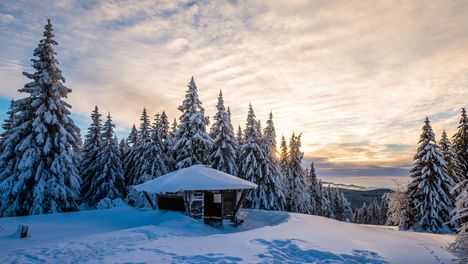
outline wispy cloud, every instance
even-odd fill
[[[244,125],[248,103],[252,102],[258,117],[264,119],[272,109],[279,135],[289,135],[294,131],[303,133],[303,147],[306,157],[321,161],[321,166],[340,168],[370,170],[370,166],[401,169],[410,164],[422,121],[426,115],[433,117],[435,130],[438,134],[444,126],[452,134],[460,107],[466,105],[468,78],[468,1],[407,1],[396,4],[386,1],[288,1],[287,5],[281,1],[47,1],[37,2],[19,1],[0,3],[0,28],[2,35],[0,42],[0,95],[7,98],[21,96],[14,92],[26,82],[20,71],[29,68],[32,51],[41,35],[46,18],[51,18],[59,41],[58,58],[69,87],[74,90],[70,98],[76,114],[87,117],[95,104],[112,113],[124,132],[137,120],[143,106],[148,107],[151,113],[166,110],[171,117],[178,117],[177,106],[181,102],[189,77],[194,75],[209,116],[214,114],[217,91],[223,88],[226,103],[231,107],[234,123]]]

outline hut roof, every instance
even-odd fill
[[[160,194],[169,193],[174,193],[184,191],[220,190],[256,189],[257,185],[253,183],[240,178],[214,169],[203,165],[193,165],[193,166],[175,171],[162,176],[139,185],[137,185],[132,187],[138,191],[145,191],[151,193],[156,193]]]

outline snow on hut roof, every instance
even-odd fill
[[[151,193],[173,193],[183,191],[220,190],[250,189],[254,189],[258,186],[253,183],[215,169],[202,165],[193,165],[193,166],[175,171],[144,183],[132,187],[138,191],[145,191]]]

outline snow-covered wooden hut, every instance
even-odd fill
[[[133,187],[135,190],[143,192],[151,205],[156,207],[149,194],[156,194],[158,208],[164,210],[170,210],[183,211],[188,215],[198,219],[202,219],[206,222],[219,222],[226,218],[236,223],[238,214],[246,197],[251,190],[257,188],[256,184],[226,173],[214,169],[204,165],[193,165],[193,166],[175,171],[139,185]]]

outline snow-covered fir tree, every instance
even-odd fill
[[[243,134],[240,124],[238,127],[238,130],[236,134],[236,140],[239,147],[243,142]]]
[[[9,108],[6,114],[6,117],[1,127],[2,127],[3,130],[1,134],[0,135],[0,153],[2,152],[2,148],[4,140],[7,137],[10,130],[12,126],[15,121],[15,115],[16,111],[14,107],[14,100],[11,100]]]
[[[287,143],[284,136],[282,136],[281,139],[279,151],[278,164],[279,164],[282,175],[282,181],[284,188],[284,192],[286,196],[288,191],[287,189],[289,185],[289,184],[287,176],[287,169],[289,160],[288,159],[288,152]]]
[[[177,119],[175,117],[171,126],[171,131],[170,133],[174,139],[175,141],[175,135],[177,131],[178,127]]]
[[[5,141],[8,137],[11,129],[14,125],[16,117],[16,112],[14,104],[14,100],[11,100],[9,108],[6,115],[7,115],[2,125],[3,132],[0,135],[0,155],[4,152],[4,146],[11,150],[6,152],[8,156],[4,157],[0,156],[0,159],[9,160],[5,163],[0,163],[0,185],[4,179],[10,176],[15,163],[16,159],[13,158],[14,152],[12,148],[15,146],[11,142],[5,145]],[[1,205],[1,199],[0,202]]]
[[[293,133],[289,145],[289,149],[286,170],[282,173],[285,173],[285,177],[287,180],[286,193],[287,209],[292,212],[303,213],[311,213],[311,201],[309,192],[310,184],[302,164],[303,154],[300,149],[301,145],[301,135],[297,136]]]
[[[170,132],[170,125],[167,114],[166,115],[165,111],[162,111],[162,114],[161,114],[158,128],[160,135],[161,140],[163,140],[163,142],[166,142],[169,136]]]
[[[129,144],[128,144],[127,140],[122,138],[119,143],[119,144],[120,159],[122,163],[123,165],[126,156],[130,148]]]
[[[308,172],[309,178],[315,182],[319,183],[318,182],[318,181],[315,168],[314,162],[311,162],[310,165]]]
[[[136,128],[135,124],[133,124],[131,131],[128,137],[127,138],[127,144],[131,147],[136,144],[136,143],[138,140],[138,130]]]
[[[262,164],[266,163],[266,155],[262,148],[262,140],[261,129],[257,120],[256,119],[254,111],[250,103],[246,123],[246,127],[244,131],[244,136],[243,141],[239,148],[239,176],[258,185],[258,188],[250,192],[246,202],[247,207],[258,209],[262,209],[269,208],[269,202],[267,198],[269,188],[264,180],[264,173]]]
[[[398,188],[390,193],[385,194],[383,198],[387,201],[388,207],[385,225],[393,225],[398,226],[400,230],[408,230],[410,226],[411,215],[410,212],[410,201],[408,196],[406,190],[404,190],[402,186],[398,186]]]
[[[351,221],[353,211],[351,207],[351,204],[347,199],[344,194],[341,190],[337,188],[337,194],[339,205],[338,210],[340,213],[337,219],[341,221],[347,221],[347,222]]]
[[[320,193],[321,189],[319,185],[320,183],[316,175],[314,164],[315,163],[311,162],[310,167],[307,172],[308,180],[310,184],[309,191],[311,202],[311,214],[320,215],[322,209],[323,203],[322,199],[322,194]]]
[[[175,160],[172,154],[172,150],[174,143],[171,133],[170,128],[168,117],[165,112],[166,111],[162,111],[160,118],[158,129],[160,137],[160,139],[162,143],[163,157],[167,166],[169,171],[172,171],[175,165]]]
[[[462,108],[461,118],[460,119],[457,132],[453,136],[453,147],[457,155],[459,162],[461,173],[459,176],[457,183],[465,179],[468,179],[468,119],[467,114],[465,108]]]
[[[449,176],[455,184],[461,181],[462,179],[462,171],[459,159],[453,147],[452,148],[452,144],[448,138],[446,133],[444,129],[440,140],[439,143],[440,150],[446,163],[447,171]]]
[[[171,160],[169,161],[171,162],[167,162],[169,171],[174,171],[176,168],[175,156],[173,150],[174,145],[176,141],[176,135],[178,127],[178,124],[176,118],[174,118],[169,130],[168,137],[166,141],[166,143],[168,147],[166,158]]]
[[[150,123],[146,108],[144,108],[140,118],[140,122],[141,121],[139,130],[136,131],[136,138],[133,127],[129,137],[130,148],[124,160],[123,169],[124,169],[125,185],[128,187],[132,185],[139,184],[144,182],[149,179],[141,179],[142,175],[140,173],[141,164],[139,164],[140,159],[143,151],[142,146],[146,145],[147,142],[151,142],[151,138]],[[145,177],[149,177],[146,174]]]
[[[321,197],[320,202],[321,203],[319,208],[317,208],[318,211],[318,215],[331,218],[334,218],[333,210],[331,201],[330,200],[328,193],[328,187],[324,186],[321,180],[319,180],[319,182],[318,186],[319,190],[318,192],[320,196]]]
[[[182,169],[197,164],[209,164],[209,155],[207,155],[212,147],[213,141],[206,131],[206,128],[209,123],[209,118],[205,116],[205,111],[198,96],[197,87],[192,76],[187,89],[185,98],[180,107],[178,108],[182,113],[179,119],[180,122],[176,134],[176,141],[173,148],[176,164],[176,169]]]
[[[286,204],[285,189],[282,172],[276,157],[277,156],[276,139],[276,131],[274,125],[272,112],[270,112],[269,117],[267,121],[263,133],[262,147],[265,154],[264,171],[264,181],[269,189],[266,198],[269,204],[269,207],[264,209],[277,210],[283,210]]]
[[[178,127],[178,124],[176,118],[174,118],[172,123],[171,126],[169,134],[170,139],[172,142],[172,144],[174,144],[176,140],[176,135]]]
[[[452,190],[452,194],[456,195],[455,207],[452,212],[452,223],[459,226],[458,235],[454,243],[449,247],[460,260],[460,263],[468,263],[468,119],[465,108],[462,108],[462,112],[457,131],[453,137],[453,147],[455,150],[459,159],[460,173],[458,180]]]
[[[102,126],[101,115],[99,111],[97,104],[91,114],[91,123],[86,134],[84,143],[82,151],[82,158],[80,166],[80,174],[82,182],[81,189],[82,201],[86,202],[89,201],[94,194],[90,187],[96,175],[97,157],[100,145],[101,139],[101,134]]]
[[[158,113],[156,113],[155,116],[152,126],[152,132],[154,133],[158,133],[160,138],[161,135],[160,134],[160,114]]]
[[[109,113],[103,127],[101,134],[101,139],[98,154],[96,159],[95,176],[91,179],[89,200],[86,201],[90,207],[105,208],[113,207],[113,204],[116,200],[121,201],[125,187],[124,178],[124,174],[120,157],[120,152],[118,143],[113,130],[115,126]]]
[[[267,145],[267,152],[269,156],[276,160],[276,158],[278,155],[277,145],[276,136],[276,131],[273,120],[273,114],[271,111],[269,114],[269,118],[266,123],[266,127],[264,129],[263,134],[265,139],[268,144]]]
[[[286,140],[284,136],[282,136],[280,144],[279,157],[279,161],[280,167],[284,170],[286,170],[288,162],[288,149]]]
[[[230,110],[230,106],[229,108],[228,106],[226,111],[228,118],[228,122],[230,129],[233,133],[234,135],[234,128],[232,124],[232,115]]]
[[[388,200],[386,199],[385,198],[387,193],[383,194],[385,195],[382,195],[380,203],[380,210],[379,221],[380,225],[385,225],[387,221],[388,208],[389,208]]]
[[[29,95],[15,102],[16,119],[3,143],[3,150],[0,156],[0,169],[2,173],[0,187],[1,200],[0,215],[5,216],[64,212],[78,209],[77,201],[79,197],[80,181],[78,168],[79,164],[79,157],[76,152],[82,147],[78,128],[70,117],[70,106],[65,100],[71,90],[64,85],[65,80],[59,68],[54,47],[58,44],[54,39],[52,24],[48,21],[42,39],[34,51],[35,59],[31,59],[35,73],[24,73],[24,75],[32,81],[18,91]]]
[[[229,116],[225,109],[222,91],[219,91],[218,102],[216,106],[217,112],[213,118],[214,122],[210,131],[210,135],[213,140],[213,144],[210,153],[210,162],[212,168],[237,176],[238,173],[236,161],[236,142]]]
[[[332,211],[332,214],[328,217],[333,218],[342,221],[350,221],[352,218],[352,210],[350,204],[342,192],[339,188],[330,186],[326,188],[326,195],[328,198],[330,210]]]
[[[236,135],[236,154],[237,158],[236,162],[239,169],[239,160],[240,146],[242,145],[243,141],[243,133],[240,125],[239,124],[238,129]]]
[[[6,117],[3,122],[2,125],[3,132],[0,134],[1,138],[4,138],[6,133],[8,132],[13,125],[15,119],[15,115],[16,111],[14,105],[14,101],[13,99],[10,101],[10,105],[6,113]]]
[[[459,258],[461,263],[468,263],[468,179],[463,180],[453,187],[453,192],[459,193],[456,198],[455,206],[452,212],[452,223],[459,225],[458,234],[457,238],[453,244],[451,244],[450,248]]]
[[[369,205],[368,210],[368,218],[366,224],[378,225],[382,225],[381,212],[382,210],[379,203],[378,204],[377,200],[373,200],[373,202]]]
[[[162,146],[158,133],[153,133],[150,123],[146,108],[144,108],[140,119],[141,123],[138,133],[138,139],[134,145],[130,149],[126,157],[124,165],[125,175],[125,181],[127,186],[136,185],[150,180],[165,174],[169,172],[164,160],[161,146]]]
[[[368,218],[367,205],[364,201],[363,205],[354,212],[352,221],[355,223],[362,224],[366,223],[366,222]]]
[[[410,228],[419,231],[427,231],[437,233],[450,231],[446,224],[450,219],[450,213],[453,207],[453,200],[450,194],[450,190],[453,185],[452,179],[448,176],[446,163],[435,140],[434,134],[428,118],[426,118],[419,141],[419,146],[414,159],[413,167],[410,172],[411,181],[409,182],[407,191],[410,201],[410,209],[411,215]]]

